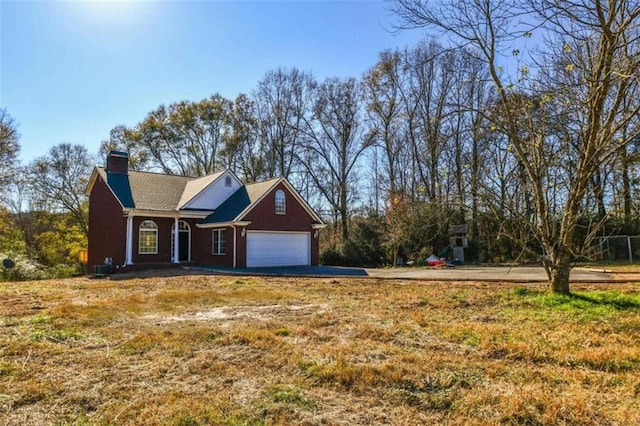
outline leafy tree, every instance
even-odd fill
[[[227,99],[218,94],[196,103],[184,101],[172,104],[168,107],[161,106],[149,114],[146,119],[138,125],[137,129],[140,133],[139,143],[148,154],[155,165],[161,168],[165,173],[189,176],[203,176],[217,171],[221,166],[221,159],[219,155],[230,132],[232,103]]]
[[[7,255],[13,255],[19,253],[24,253],[26,250],[25,242],[22,235],[20,227],[15,224],[15,216],[8,210],[0,206],[0,253]],[[0,259],[1,262],[4,259]]]
[[[70,265],[79,266],[79,261],[78,259],[79,251],[87,247],[87,237],[74,215],[69,213],[59,213],[39,212],[35,217],[39,230],[34,239],[33,253],[40,263],[48,267],[52,267],[60,265]]]
[[[102,142],[99,151],[101,158],[106,158],[109,152],[113,150],[127,152],[129,159],[129,169],[136,171],[144,171],[150,167],[151,158],[149,153],[140,142],[141,134],[138,130],[128,128],[123,125],[118,125],[112,129],[108,140]]]

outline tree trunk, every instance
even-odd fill
[[[561,254],[558,259],[553,259],[547,270],[549,280],[549,284],[553,293],[566,295],[570,294],[569,280],[571,268],[571,260],[569,255]]]
[[[340,214],[342,229],[342,238],[345,243],[348,239],[349,235],[348,223],[349,219],[348,211],[347,202],[346,178],[344,183],[340,190]]]
[[[620,151],[622,171],[622,193],[623,203],[624,225],[624,233],[631,233],[630,227],[631,221],[632,198],[631,195],[631,183],[629,171],[629,160],[626,147],[622,147]]]
[[[597,208],[598,219],[603,219],[606,215],[606,208],[604,200],[604,191],[602,179],[601,174],[599,169],[594,175],[592,181],[593,190]]]

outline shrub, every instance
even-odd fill
[[[40,280],[54,278],[66,278],[70,277],[77,271],[77,267],[73,265],[58,265],[48,268],[36,261],[37,260],[29,259],[25,254],[4,253],[0,253],[0,260],[6,259],[10,259],[14,262],[15,266],[10,269],[0,266],[0,281],[23,281]]]

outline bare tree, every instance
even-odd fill
[[[552,291],[565,294],[570,293],[569,276],[573,260],[580,251],[577,232],[584,201],[600,163],[607,160],[637,135],[620,132],[638,112],[638,107],[626,109],[626,99],[635,92],[639,62],[638,21],[640,10],[637,0],[617,0],[588,2],[544,0],[531,0],[525,5],[512,0],[471,0],[463,4],[454,0],[431,2],[420,0],[396,0],[395,10],[402,20],[402,28],[428,27],[450,36],[458,46],[473,47],[487,63],[503,116],[493,121],[508,138],[511,152],[520,164],[534,203],[534,212],[528,223],[532,233],[546,253],[541,259],[547,273]],[[520,53],[512,44],[519,38],[529,36],[533,30],[544,33],[546,49],[537,53],[538,61],[519,68],[517,78],[510,78],[497,62],[511,48],[514,55]],[[548,116],[537,120],[541,104],[553,98],[562,99],[561,105],[578,119],[572,121],[576,131],[562,135],[548,134],[543,124]],[[514,102],[513,84],[518,81],[525,81],[533,102]],[[520,21],[524,16],[535,25],[525,28]],[[539,75],[532,74],[533,67],[541,70]]]
[[[361,88],[354,78],[343,80],[332,78],[326,80],[319,86],[313,112],[313,118],[307,124],[305,130],[308,140],[305,146],[304,165],[318,190],[322,193],[334,212],[340,219],[343,240],[349,239],[349,209],[353,200],[356,178],[356,168],[361,154],[372,143],[372,138],[366,132],[362,116],[363,112],[363,101]]]
[[[401,183],[400,157],[407,146],[404,134],[404,114],[402,98],[402,93],[406,74],[403,69],[404,60],[401,51],[383,51],[376,65],[364,74],[362,81],[366,97],[368,122],[372,130],[375,142],[382,148],[386,178],[388,179],[388,194],[396,194],[401,191],[399,187]]]
[[[0,188],[5,188],[10,182],[15,173],[16,160],[20,149],[19,140],[19,135],[16,124],[13,118],[7,113],[5,109],[0,109]]]
[[[63,211],[71,214],[84,233],[88,235],[88,206],[84,192],[90,176],[93,162],[84,146],[62,143],[51,148],[48,154],[33,161],[28,170],[30,191],[33,197],[34,206],[43,211]]]
[[[258,139],[257,118],[255,114],[255,104],[247,95],[241,94],[236,97],[234,102],[232,116],[232,130],[231,135],[228,139],[223,154],[226,159],[227,166],[240,175],[248,182],[255,182],[267,176],[265,161],[263,157],[263,144]]]
[[[289,70],[281,68],[267,72],[258,84],[258,88],[253,94],[258,133],[261,141],[264,145],[263,156],[268,177],[281,176],[287,178],[295,171],[303,137],[301,130],[305,121],[311,112],[313,99],[312,94],[315,84],[312,75],[294,68]]]

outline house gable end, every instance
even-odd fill
[[[231,196],[244,186],[240,180],[229,170],[213,176],[213,180],[207,184],[204,188],[200,190],[193,196],[183,197],[188,199],[181,201],[180,209],[201,210],[213,210],[219,207]],[[198,184],[194,181],[193,186]]]
[[[113,181],[108,174],[103,168],[95,167],[90,178],[89,182],[85,191],[85,195],[90,198],[94,190],[95,186],[101,182],[109,191],[112,196],[122,209],[136,207],[131,196],[131,192],[127,178],[126,180],[116,178],[116,191],[112,185]],[[124,196],[124,203],[120,196],[120,195]]]
[[[324,222],[320,218],[289,182],[283,178],[279,178],[257,199],[254,201],[243,211],[236,217],[237,221],[245,220],[250,213],[268,196],[275,197],[275,189],[281,185],[285,187],[287,191],[298,203],[316,224],[324,226]]]

